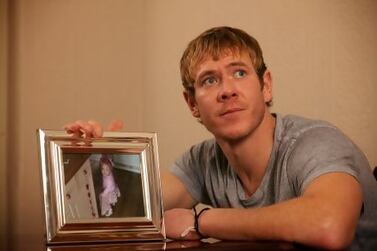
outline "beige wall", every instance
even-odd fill
[[[374,42],[377,38],[375,26],[377,22],[377,1],[329,1],[325,0],[301,1],[297,0],[241,1],[198,1],[147,1],[146,12],[146,72],[146,108],[152,111],[145,119],[145,126],[150,130],[157,130],[160,136],[162,160],[163,165],[169,165],[181,151],[207,134],[191,117],[186,108],[180,95],[178,61],[184,48],[189,40],[210,26],[227,25],[240,27],[251,33],[259,40],[264,51],[266,61],[273,75],[274,83],[274,102],[273,111],[285,114],[292,113],[331,121],[347,133],[362,149],[368,157],[371,165],[377,165],[377,131],[376,127],[377,87],[377,76],[375,72],[377,64],[377,47]]]
[[[39,167],[37,153],[36,128],[60,129],[66,123],[80,118],[87,119],[96,118],[104,123],[113,118],[128,118],[126,127],[130,130],[141,130],[143,120],[143,49],[141,41],[144,35],[143,24],[143,1],[137,1],[75,1],[19,0],[12,2],[12,33],[10,73],[11,82],[8,86],[11,94],[8,109],[11,115],[10,121],[9,170],[10,195],[9,199],[12,213],[10,231],[15,236],[24,238],[22,242],[12,241],[12,249],[28,250],[29,240],[43,241],[35,238],[44,231]]]
[[[159,136],[161,166],[168,167],[186,147],[210,135],[189,115],[182,98],[178,68],[179,58],[188,41],[209,27],[220,25],[237,26],[253,34],[261,43],[267,63],[274,76],[274,105],[272,110],[284,114],[291,113],[329,120],[345,131],[364,151],[372,165],[377,165],[377,118],[375,114],[377,105],[377,51],[376,42],[377,2],[364,0],[357,1],[299,0],[232,1],[220,0],[166,1],[153,0],[139,1],[125,0],[111,1],[89,0],[74,1],[16,0],[11,3],[11,34],[9,100],[7,110],[10,114],[7,180],[12,184],[8,193],[9,197],[11,224],[10,232],[15,236],[25,237],[24,242],[12,247],[21,249],[31,237],[41,235],[43,230],[41,193],[35,131],[38,127],[60,129],[64,123],[80,118],[85,119],[94,118],[104,123],[113,118],[122,118],[128,131],[157,131]]]

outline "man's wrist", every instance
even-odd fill
[[[211,208],[204,208],[198,212],[195,207],[193,208],[194,212],[194,226],[196,233],[201,237],[199,238],[204,238],[209,237],[204,235],[206,234],[203,234],[200,228],[200,218],[203,214],[206,211],[210,209]]]

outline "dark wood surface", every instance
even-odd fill
[[[196,241],[196,242],[185,241],[185,242],[172,241],[165,243],[154,242],[144,243],[128,243],[106,244],[77,245],[73,246],[56,246],[48,247],[47,250],[56,251],[92,251],[96,250],[117,251],[149,250],[181,250],[194,251],[209,250],[228,251],[232,250],[249,251],[253,251],[292,250],[292,251],[299,250],[307,250],[302,247],[296,246],[288,243],[268,242],[220,242],[212,243]]]
[[[19,236],[11,241],[12,244],[6,250],[13,251],[67,251],[124,251],[147,250],[163,250],[196,251],[230,251],[234,250],[239,251],[307,251],[319,250],[313,248],[289,243],[277,242],[254,242],[228,241],[207,242],[209,241],[179,241],[157,242],[137,242],[105,243],[84,244],[66,245],[61,245],[47,246],[40,236],[32,238],[29,236],[23,236],[22,238]],[[355,239],[354,243],[345,251],[377,251],[377,235],[372,235],[367,238],[363,238]]]

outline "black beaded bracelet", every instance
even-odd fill
[[[207,207],[202,209],[198,214],[197,211],[195,207],[193,209],[195,214],[194,215],[194,226],[195,230],[200,237],[200,238],[204,238],[206,237],[202,235],[199,228],[199,218],[201,214],[205,211],[211,209]]]

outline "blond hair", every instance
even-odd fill
[[[228,50],[232,53],[240,53],[245,51],[249,54],[262,86],[263,88],[263,76],[266,69],[263,57],[262,51],[257,40],[245,32],[239,29],[230,27],[223,26],[221,27],[215,27],[208,30],[199,35],[199,36],[190,42],[183,54],[180,63],[180,68],[182,83],[185,89],[190,95],[194,96],[195,92],[194,86],[195,76],[194,76],[196,67],[206,58],[210,55],[215,61]]]

